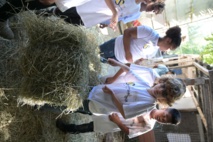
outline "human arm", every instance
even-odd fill
[[[124,110],[122,105],[118,99],[116,97],[113,91],[106,86],[102,88],[103,92],[108,94],[111,95],[112,99],[112,101],[115,105],[123,117],[125,118]]]
[[[115,60],[115,59],[108,58],[110,59],[107,60],[110,65],[113,66],[119,66],[124,72],[128,72],[130,69],[128,65],[127,67],[127,65]]]
[[[140,63],[145,59],[141,58],[137,60],[134,62],[134,63],[138,65],[140,65]]]
[[[129,135],[129,128],[125,125],[122,123],[120,119],[116,113],[111,113],[113,114],[109,115],[109,119],[116,124],[117,124],[117,125],[125,134]]]
[[[105,2],[110,10],[111,10],[112,14],[112,16],[109,26],[110,27],[111,27],[114,31],[116,27],[118,22],[118,13],[112,1],[113,0],[105,0]]]
[[[117,80],[117,79],[124,71],[121,67],[114,76],[110,77],[109,77],[106,79],[105,84],[110,84]],[[130,66],[130,64],[125,64],[128,66]]]
[[[131,55],[130,47],[131,39],[133,38],[137,38],[137,27],[134,27],[127,29],[124,31],[123,38],[123,42],[125,53],[126,60],[131,63],[133,62],[132,53]]]
[[[54,4],[56,0],[39,0],[39,2],[45,5],[50,5]]]

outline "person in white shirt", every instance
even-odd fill
[[[93,118],[93,122],[82,124],[81,125],[69,124],[64,123],[61,119],[57,119],[56,124],[57,128],[66,133],[71,133],[76,134],[80,133],[93,132],[99,132],[104,133],[122,131],[130,138],[133,138],[146,133],[150,131],[154,128],[156,121],[163,124],[170,124],[177,125],[179,124],[181,120],[181,116],[179,111],[173,108],[161,109],[159,110],[154,108],[154,109],[148,111],[136,117],[129,119],[124,119],[121,114],[117,113],[113,113],[108,116],[104,116],[100,115],[101,116],[95,116],[95,118]]]
[[[153,29],[147,26],[143,25],[141,26],[133,27],[125,30],[123,35],[121,35],[104,43],[100,46],[100,56],[106,59],[111,58],[113,58],[123,63],[132,63],[142,58],[144,59],[148,59],[154,57],[159,49],[162,51],[165,51],[169,49],[174,50],[181,45],[181,31],[180,27],[177,26],[169,28],[166,32],[164,37],[160,37],[158,33]]]
[[[97,24],[106,25],[110,27],[115,30],[117,25],[118,20],[119,21],[123,21],[125,23],[138,19],[140,16],[142,11],[144,11],[148,12],[152,11],[157,14],[161,13],[164,9],[165,5],[163,2],[154,2],[150,0],[127,0],[129,1],[121,0],[82,0],[78,1],[70,0],[56,0],[56,4],[58,8],[59,9],[55,9],[53,13],[56,15],[66,17],[65,20],[66,21],[73,24],[79,25],[83,25],[86,27],[91,27],[97,25]]]

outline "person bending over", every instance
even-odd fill
[[[133,27],[125,30],[123,35],[121,35],[108,41],[107,41],[101,45],[100,46],[100,56],[106,59],[111,58],[113,58],[123,63],[133,63],[138,60],[142,58],[144,59],[148,59],[154,57],[159,49],[162,51],[165,51],[169,49],[174,50],[180,46],[181,42],[181,31],[180,27],[177,26],[169,28],[165,33],[165,37],[160,37],[158,33],[153,29],[148,26],[143,25],[141,26]]]

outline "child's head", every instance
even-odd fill
[[[159,78],[158,82],[154,87],[158,85],[159,86],[160,86],[162,91],[155,91],[153,92],[160,93],[162,94],[154,94],[156,95],[156,99],[161,103],[163,104],[167,104],[171,106],[174,102],[182,97],[186,91],[186,86],[182,80],[177,78],[166,77],[163,77]],[[161,89],[156,88],[159,90]]]
[[[151,111],[151,118],[152,118],[156,120],[160,123],[164,123],[178,125],[181,121],[181,116],[180,112],[176,109],[172,108],[168,108],[166,109],[154,110],[153,113]]]
[[[165,51],[169,49],[171,50],[175,50],[176,48],[180,46],[181,42],[181,28],[178,26],[173,27],[169,28],[166,32],[166,35],[160,40],[158,41],[161,41],[159,45],[161,51]]]
[[[151,2],[146,5],[146,10],[144,11],[149,12],[155,12],[153,13],[158,14],[162,13],[165,8],[165,3],[163,2]]]

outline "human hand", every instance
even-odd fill
[[[113,14],[110,22],[109,27],[113,29],[115,32],[116,30],[116,29],[118,21],[118,16],[117,12]]]
[[[134,62],[133,61],[131,52],[127,53],[126,52],[125,58],[126,56],[126,60],[130,63]]]
[[[106,86],[102,88],[102,89],[104,93],[112,95],[113,93],[113,91]]]
[[[137,60],[134,62],[134,63],[138,65],[145,59],[141,58]]]
[[[114,77],[109,77],[107,78],[106,79],[105,84],[110,84],[114,82],[115,81]]]
[[[146,121],[145,121],[143,116],[138,116],[137,118],[138,122],[143,126],[141,127],[145,127],[146,125]]]
[[[113,113],[110,115],[109,116],[110,121],[111,121],[117,124],[121,123],[120,119],[117,113]]]

